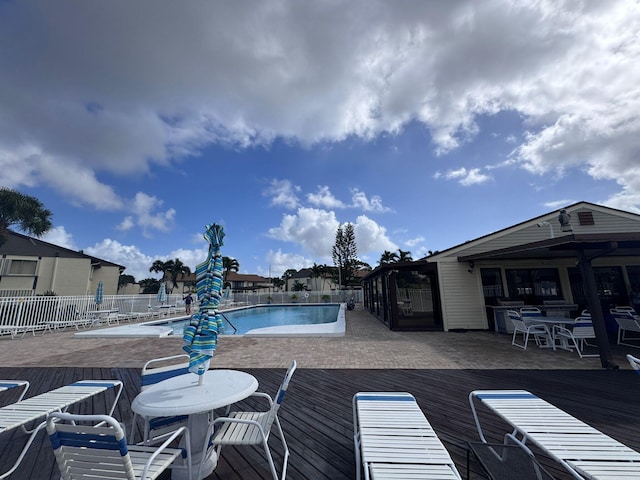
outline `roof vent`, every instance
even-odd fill
[[[585,211],[581,212],[578,212],[578,216],[579,224],[582,225],[595,225],[595,224],[592,211]]]

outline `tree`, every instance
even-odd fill
[[[136,283],[135,278],[134,276],[130,275],[121,274],[118,279],[118,290],[127,285]]]
[[[315,263],[314,263],[310,270],[310,276],[313,280],[313,278],[319,279],[317,278],[322,278],[324,275],[324,267]],[[314,286],[313,290],[317,290],[317,282],[314,282]],[[323,283],[323,287],[324,289],[324,285]]]
[[[385,264],[395,263],[398,261],[399,257],[397,253],[386,250],[382,253],[379,262],[380,265]]]
[[[332,255],[334,263],[338,269],[339,275],[339,288],[341,288],[343,283],[348,283],[353,279],[357,257],[357,249],[353,224],[347,222],[344,227],[339,226],[336,233],[336,240],[332,250]]]
[[[44,207],[44,206],[37,198],[23,194],[17,191],[6,188],[0,188],[0,247],[8,240],[10,226],[17,225],[19,229],[28,234],[38,237],[42,235],[51,229],[53,225],[51,221],[52,212]]]
[[[285,290],[288,290],[288,281],[293,275],[297,273],[297,269],[288,269],[283,273],[282,278],[283,282],[284,280]]]
[[[224,275],[224,280],[226,281],[227,276],[230,271],[238,272],[239,270],[239,262],[235,259],[230,257],[222,256]]]
[[[412,256],[410,251],[404,251],[400,249],[398,249],[399,254],[398,257],[398,262],[412,262],[413,260]]]
[[[285,281],[283,279],[276,277],[271,278],[271,280],[273,287],[277,290],[281,290],[284,285],[285,285]]]
[[[165,281],[170,278],[172,285],[170,291],[177,287],[177,282],[178,276],[190,275],[191,271],[189,267],[183,264],[183,262],[176,258],[175,260],[171,260],[164,262],[160,260],[155,260],[149,270],[151,272],[162,272],[163,276],[161,280]]]
[[[148,278],[140,281],[139,284],[143,288],[142,293],[145,294],[155,294],[158,292],[160,285],[160,280],[153,278]]]

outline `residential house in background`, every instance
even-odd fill
[[[253,274],[242,274],[231,271],[227,273],[224,283],[230,285],[231,291],[234,292],[253,291],[258,293],[263,292],[268,292],[272,287],[269,279],[268,278]]]
[[[10,231],[7,242],[0,247],[0,296],[40,295],[52,292],[58,295],[81,295],[94,294],[98,284],[102,280],[105,295],[116,295],[119,275],[124,271],[125,267],[87,254],[62,247],[25,235]]]

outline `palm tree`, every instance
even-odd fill
[[[230,271],[238,272],[239,270],[239,263],[236,259],[229,257],[223,256],[222,259],[223,263],[224,275],[224,280],[226,281],[227,276]]]
[[[322,265],[318,265],[314,263],[310,270],[310,276],[312,279],[315,278],[319,278],[323,277],[324,271],[323,267]],[[317,290],[317,283],[316,281],[314,286],[314,290]]]
[[[167,262],[160,260],[155,260],[149,270],[150,272],[161,273],[163,274],[162,279],[164,280],[167,271],[169,270],[170,266],[169,262]]]
[[[397,253],[386,250],[385,250],[381,256],[379,262],[380,265],[385,264],[395,263],[398,261],[399,257]]]
[[[398,257],[398,262],[412,262],[413,260],[412,256],[410,251],[404,251],[400,249],[398,249],[399,254]]]
[[[149,270],[151,272],[162,272],[163,276],[163,281],[170,279],[172,283],[172,287],[169,289],[171,293],[177,286],[177,282],[178,276],[190,275],[191,271],[189,267],[183,264],[183,262],[176,258],[175,260],[171,260],[164,262],[160,260],[155,260]]]
[[[0,246],[7,242],[9,234],[9,228],[16,225],[23,231],[30,235],[38,236],[42,235],[51,229],[53,225],[51,221],[52,212],[44,207],[42,203],[34,197],[26,195],[14,190],[6,188],[0,188]]]

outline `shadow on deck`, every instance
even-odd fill
[[[338,480],[355,478],[351,398],[356,391],[407,391],[412,393],[456,462],[462,475],[466,474],[466,441],[478,440],[467,399],[469,392],[475,389],[527,389],[640,452],[640,379],[633,371],[578,370],[428,370],[299,369],[294,376],[287,396],[280,411],[280,416],[291,453],[287,477],[291,480]],[[120,379],[126,385],[114,416],[128,426],[131,418],[130,404],[138,391],[139,369],[118,368],[0,368],[0,378],[29,380],[32,384],[29,396],[81,379]],[[211,479],[269,479],[270,473],[260,450],[226,448]],[[48,439],[41,432],[22,465],[11,479],[59,479]],[[5,472],[26,437],[17,433],[0,434],[0,471]],[[245,369],[259,380],[261,390],[273,395],[282,379],[285,369]],[[500,441],[506,430],[496,417],[487,417],[487,426],[493,440]],[[543,457],[538,457],[544,467],[558,479],[571,479],[557,464]],[[102,406],[88,402],[79,406],[79,413],[87,413]],[[273,442],[276,463],[281,460],[278,440]],[[474,473],[471,478],[483,478]],[[103,397],[95,402],[105,402]]]

